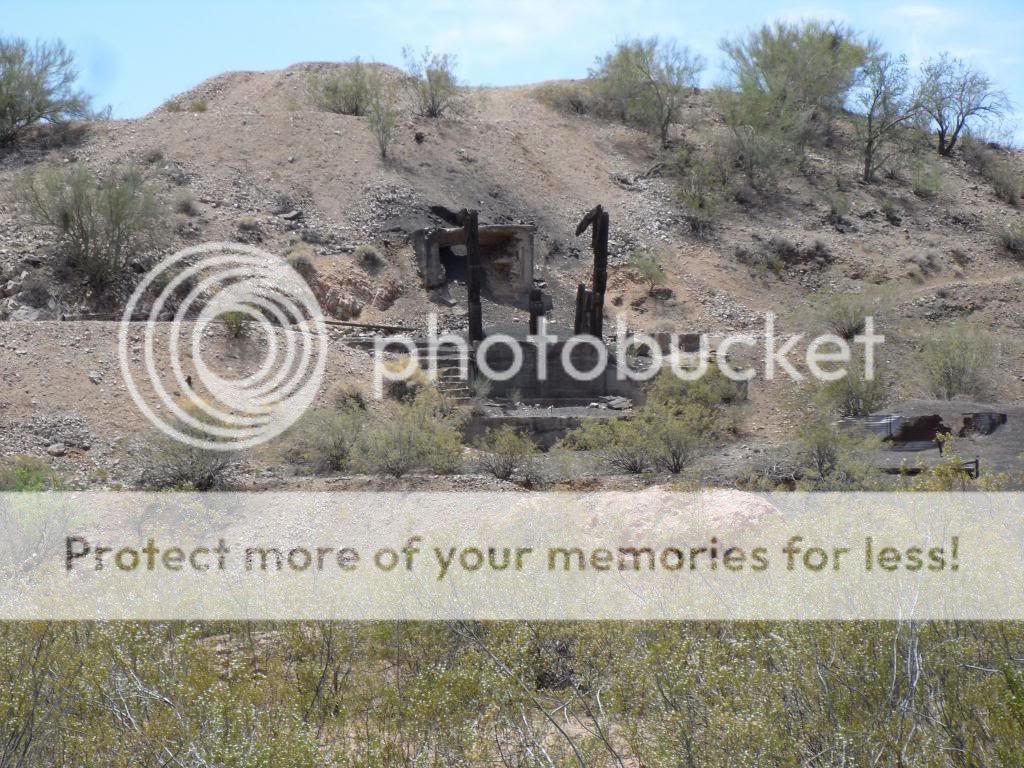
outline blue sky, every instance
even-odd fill
[[[1020,0],[922,0],[869,0],[811,3],[664,0],[639,2],[603,2],[599,0],[487,0],[406,0],[390,3],[351,3],[323,0],[289,2],[261,0],[177,0],[173,2],[96,0],[0,0],[0,34],[36,38],[63,38],[75,52],[86,90],[95,95],[97,106],[112,105],[115,117],[139,116],[179,92],[223,71],[277,69],[296,62],[360,58],[398,64],[405,44],[456,53],[459,75],[470,84],[506,85],[585,75],[596,56],[624,37],[657,35],[673,37],[705,56],[709,63],[706,85],[720,79],[719,40],[771,19],[831,18],[845,21],[881,39],[889,49],[907,54],[914,65],[938,50],[949,50],[986,70],[1010,95],[1019,114],[1024,115],[1024,3]],[[1015,117],[1013,127],[1020,141],[1024,132]]]

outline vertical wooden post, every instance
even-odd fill
[[[599,339],[603,338],[603,311],[607,282],[609,222],[609,215],[606,211],[602,210],[593,223],[592,236],[592,247],[594,255],[593,286],[593,305],[591,315],[590,332]]]
[[[588,291],[585,285],[581,283],[578,285],[575,308],[574,330],[574,334],[578,335],[587,331],[589,327],[589,323],[587,315]]]
[[[482,311],[480,294],[482,275],[479,242],[478,213],[475,209],[464,212],[464,228],[466,236],[466,242],[468,269],[468,283],[469,339],[471,343],[483,340]]]

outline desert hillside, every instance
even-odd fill
[[[908,172],[862,184],[853,128],[840,120],[832,146],[812,149],[799,171],[788,171],[771,200],[739,200],[701,237],[696,236],[679,202],[680,181],[670,153],[706,146],[723,122],[706,93],[688,95],[667,155],[647,133],[597,117],[566,114],[544,104],[537,86],[469,90],[462,115],[450,120],[403,116],[387,160],[381,159],[363,118],[316,110],[307,97],[310,75],[332,71],[333,64],[300,64],[281,71],[228,73],[204,82],[139,120],[99,122],[22,142],[0,158],[0,315],[13,322],[2,325],[3,419],[21,423],[45,413],[104,419],[86,406],[97,395],[84,338],[105,338],[103,355],[113,361],[117,332],[103,327],[119,306],[97,307],[84,286],[58,275],[53,234],[32,221],[16,200],[18,178],[47,164],[85,164],[97,171],[131,160],[154,182],[170,213],[163,253],[206,241],[237,239],[285,256],[306,255],[315,265],[330,314],[343,321],[423,328],[427,312],[438,313],[444,328],[466,328],[465,290],[455,286],[444,303],[422,287],[409,235],[421,227],[446,225],[445,212],[476,207],[481,222],[536,225],[536,276],[554,302],[548,319],[557,327],[571,327],[575,286],[591,279],[590,235],[573,236],[579,218],[599,202],[611,214],[608,311],[625,315],[631,330],[711,333],[760,332],[765,311],[778,314],[780,333],[822,333],[821,309],[835,293],[869,295],[887,340],[882,353],[896,401],[925,395],[914,361],[924,335],[963,318],[992,330],[1001,347],[985,401],[1010,404],[1024,400],[1024,360],[1017,342],[1024,319],[1020,290],[1024,269],[998,242],[999,228],[1022,223],[1021,210],[997,198],[989,185],[960,157],[934,159],[938,180],[926,196],[917,192]],[[752,385],[741,440],[748,456],[785,440],[806,412],[807,389],[788,380]],[[642,252],[656,253],[666,271],[660,290],[651,294],[630,263]],[[61,360],[69,375],[59,388],[36,382],[39,360]],[[526,323],[525,313],[484,301],[485,323]],[[369,272],[359,264],[357,249],[370,245],[383,255],[384,268]],[[338,342],[337,353],[358,376],[368,358]],[[24,281],[33,274],[47,277],[46,296],[29,299]],[[64,334],[46,320],[89,321]],[[126,407],[115,410],[125,426],[139,418]]]

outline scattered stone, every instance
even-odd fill
[[[101,372],[94,370],[90,370],[88,373],[88,378],[93,384],[98,385],[101,383],[103,378]]]
[[[285,213],[281,214],[281,218],[287,221],[294,221],[299,220],[302,216],[301,211],[296,210],[292,210]]]

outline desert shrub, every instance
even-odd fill
[[[1019,226],[1005,226],[1000,229],[997,234],[998,241],[1002,248],[1019,260],[1024,260],[1024,227]]]
[[[207,111],[208,107],[207,101],[202,98],[197,98],[192,101],[189,106],[189,111],[195,113],[203,113]]]
[[[744,399],[744,391],[737,382],[733,381],[714,364],[709,364],[707,371],[703,376],[694,381],[686,381],[677,376],[667,367],[660,371],[647,392],[647,402],[668,405],[674,407],[684,403],[694,403],[708,409],[739,402]]]
[[[164,103],[164,108],[167,112],[174,113],[178,113],[183,111],[182,105],[179,101],[172,99]]]
[[[642,281],[648,284],[648,294],[652,294],[657,286],[665,281],[666,273],[661,261],[657,255],[648,251],[633,254],[629,263],[631,268],[635,271]]]
[[[452,417],[444,415],[436,397],[431,397],[429,389],[411,401],[400,403],[389,403],[380,417],[362,431],[356,446],[354,466],[364,472],[399,477],[416,470],[426,470],[440,474],[448,474],[458,471],[461,464],[462,449],[459,431]]]
[[[725,153],[725,158],[735,167],[739,169],[752,188],[758,192],[767,194],[775,191],[780,177],[785,167],[789,153],[784,142],[778,137],[766,130],[759,132],[749,126],[742,125],[733,127],[727,140],[721,143],[719,151]]]
[[[174,211],[178,213],[192,217],[198,215],[199,211],[194,196],[186,190],[183,190],[176,195],[174,202]]]
[[[663,147],[667,146],[669,127],[675,122],[686,95],[697,85],[699,76],[704,67],[703,59],[671,40],[647,39],[635,39],[619,43],[614,50],[598,60],[596,69],[591,73],[592,89],[602,103],[604,112],[611,113],[625,122],[636,124],[659,138]]]
[[[899,206],[890,198],[883,198],[880,204],[880,210],[887,222],[896,227],[902,223],[902,216]]]
[[[938,331],[926,339],[920,354],[920,367],[931,395],[944,399],[952,399],[959,396],[978,398],[984,396],[996,359],[996,347],[990,335],[982,329],[966,322],[960,322],[948,328]]]
[[[816,414],[800,428],[794,452],[798,462],[802,466],[800,486],[808,490],[829,491],[841,491],[871,490],[880,486],[880,472],[872,465],[872,452],[877,449],[877,440],[872,436],[852,431],[839,431],[824,414]]]
[[[568,434],[563,442],[566,447],[576,450],[590,451],[597,455],[601,463],[613,470],[633,474],[640,474],[652,469],[654,461],[654,448],[644,431],[635,420],[626,418],[616,418],[608,420],[590,419]]]
[[[289,265],[310,285],[314,283],[317,273],[316,268],[309,256],[304,253],[292,253],[288,258]]]
[[[328,400],[333,408],[337,410],[343,410],[347,408],[366,410],[368,405],[368,395],[365,387],[357,381],[343,381],[334,385],[328,393]]]
[[[164,160],[164,152],[159,148],[151,148],[142,154],[141,158],[144,163],[151,165],[159,163]]]
[[[830,295],[823,304],[820,311],[822,323],[828,330],[843,339],[849,341],[864,331],[866,317],[874,313],[875,303],[870,298],[862,294],[837,294]]]
[[[426,372],[420,367],[416,367],[411,375],[393,379],[385,379],[383,392],[386,398],[396,402],[408,402],[415,399],[431,386]],[[409,364],[409,356],[403,355],[393,360],[386,360],[383,365],[389,375],[399,374],[405,370]]]
[[[602,464],[613,470],[636,475],[656,468],[676,474],[688,466],[712,434],[716,412],[695,403],[650,402],[630,417],[605,420],[589,419],[565,438],[564,445],[575,450],[593,451]]]
[[[483,374],[477,372],[472,377],[469,384],[475,400],[485,400],[490,397],[493,387],[493,382]]]
[[[924,199],[932,199],[938,196],[943,188],[942,170],[935,162],[921,159],[912,168],[911,185],[913,193],[918,197]]]
[[[231,311],[220,314],[219,318],[226,328],[229,338],[236,339],[240,339],[248,335],[253,318],[245,312],[237,311]]]
[[[463,91],[455,75],[456,56],[446,53],[442,54],[434,53],[428,48],[418,55],[410,48],[405,48],[403,52],[411,86],[415,95],[418,111],[421,116],[433,118],[442,118],[461,112],[464,107]]]
[[[801,246],[781,236],[773,236],[767,240],[757,239],[753,247],[738,247],[734,253],[736,260],[756,270],[765,270],[778,274],[791,267],[802,264],[813,263],[824,266],[834,261],[834,256],[823,241],[817,240],[809,246]]]
[[[834,191],[828,194],[826,202],[829,208],[828,219],[829,223],[835,226],[840,226],[848,223],[847,218],[850,212],[850,205],[848,200],[842,192],[838,191]]]
[[[538,454],[539,450],[529,438],[508,425],[497,430],[489,431],[477,445],[479,450],[478,463],[483,470],[498,479],[507,480],[527,466]]]
[[[363,244],[356,247],[355,252],[355,257],[358,264],[365,270],[372,273],[380,270],[384,265],[384,259],[378,248],[369,244]]]
[[[53,471],[45,460],[29,456],[15,456],[0,459],[0,492],[38,492],[61,488],[61,483],[59,476]]]
[[[74,87],[77,75],[72,54],[61,41],[29,43],[25,40],[16,38],[0,38],[0,146],[13,141],[25,129],[41,122],[58,123],[87,114],[89,100],[85,94]]]
[[[50,295],[49,280],[43,270],[37,269],[29,273],[26,277],[22,285],[20,296],[21,300],[26,304],[30,306],[39,308],[47,306],[50,299]]]
[[[353,456],[353,451],[367,420],[365,406],[358,405],[351,401],[344,401],[339,404],[336,398],[334,407],[313,409],[306,412],[284,436],[286,459],[315,473],[343,472],[351,467]]]
[[[17,195],[35,220],[53,229],[60,238],[62,250],[68,266],[82,273],[96,293],[103,293],[123,274],[131,261],[156,244],[160,228],[161,211],[148,183],[138,170],[130,166],[112,169],[99,178],[83,164],[77,163],[69,168],[50,167],[22,178]]]
[[[392,142],[399,117],[396,94],[393,86],[374,76],[371,80],[371,86],[367,109],[367,122],[371,132],[377,143],[379,152],[382,159],[386,159]]]
[[[983,141],[972,137],[965,137],[962,144],[961,155],[965,163],[985,179],[992,187],[993,191],[998,198],[1010,205],[1016,205],[1021,195],[1022,177],[1017,167],[1011,162],[1000,155],[998,151]]]
[[[863,361],[854,357],[847,366],[847,375],[835,381],[825,383],[821,389],[820,400],[827,411],[842,417],[858,417],[867,416],[883,408],[888,400],[888,386],[881,372],[876,368],[871,379],[865,378]]]
[[[244,216],[236,222],[236,228],[239,232],[246,233],[254,233],[259,231],[259,223],[253,216]]]
[[[700,179],[690,177],[681,183],[680,200],[683,210],[683,216],[693,234],[698,238],[704,240],[708,239],[712,234],[721,214],[722,202],[713,190],[703,185]]]
[[[230,450],[218,450],[191,445],[169,436],[161,436],[154,441],[143,457],[144,466],[140,478],[140,484],[145,488],[197,491],[211,491],[227,488],[238,463],[238,453]],[[222,440],[203,429],[179,420],[174,427],[180,432],[198,440],[217,442]],[[204,425],[224,426],[192,404],[184,404],[183,410]]]
[[[594,96],[589,81],[571,81],[547,83],[534,87],[531,91],[531,96],[543,104],[559,112],[580,115],[587,115],[594,111]]]
[[[356,59],[344,65],[336,74],[323,74],[311,77],[309,83],[309,91],[313,104],[324,111],[355,116],[364,116],[369,108],[371,96],[371,74],[360,59]]]

